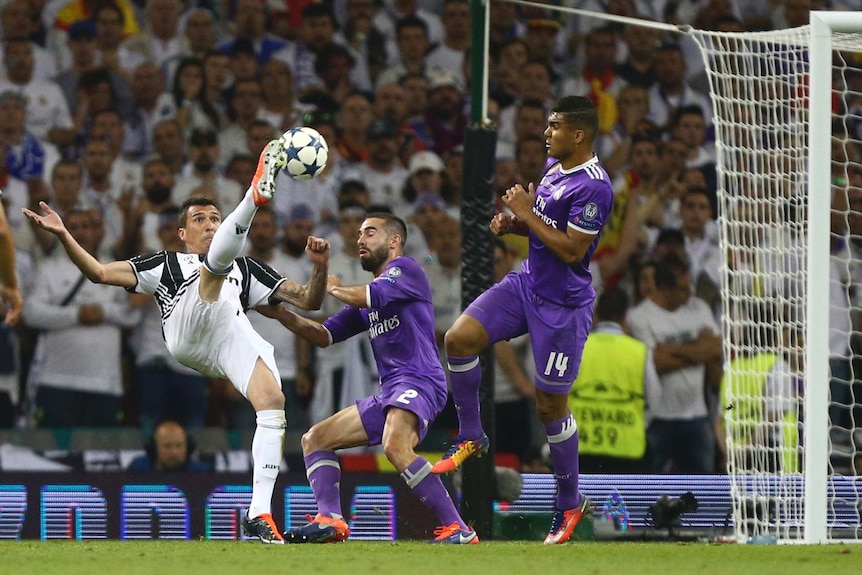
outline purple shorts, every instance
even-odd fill
[[[578,308],[568,307],[547,301],[537,296],[529,289],[524,272],[511,272],[502,280],[490,288],[473,301],[464,312],[481,323],[488,334],[490,343],[511,339],[525,333],[529,333],[536,369],[535,382],[537,389],[553,394],[568,394],[578,374],[584,346],[592,324],[593,302]]]
[[[429,426],[442,410],[445,404],[447,395],[445,384],[441,386],[436,386],[420,379],[409,381],[389,382],[383,386],[380,393],[356,401],[361,421],[369,440],[369,445],[377,445],[381,444],[386,417],[386,413],[391,406],[410,411],[419,418],[418,432],[420,442],[426,436]]]

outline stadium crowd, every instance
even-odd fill
[[[147,437],[160,422],[171,420],[192,431],[205,426],[244,431],[254,427],[254,412],[227,381],[207,379],[172,359],[163,343],[159,314],[151,298],[87,283],[51,235],[31,226],[20,210],[45,201],[61,214],[80,245],[107,262],[161,249],[183,251],[177,235],[177,207],[190,195],[211,195],[226,214],[240,202],[264,145],[290,127],[308,124],[329,141],[330,159],[324,174],[304,183],[281,175],[273,204],[259,211],[249,232],[246,253],[302,284],[312,271],[304,252],[309,234],[331,241],[330,270],[346,284],[364,283],[355,238],[366,211],[392,211],[410,224],[406,252],[424,266],[432,287],[438,344],[461,312],[460,206],[464,170],[462,141],[470,110],[471,49],[470,6],[467,0],[8,0],[1,1],[0,138],[6,157],[0,164],[0,189],[13,236],[24,311],[20,326],[0,328],[0,428],[139,427]],[[497,199],[515,182],[539,182],[546,162],[544,132],[551,102],[564,95],[588,95],[600,112],[600,133],[595,150],[614,182],[615,203],[592,262],[593,285],[600,294],[594,333],[603,335],[590,343],[570,403],[581,428],[582,470],[714,473],[725,465],[721,435],[721,255],[718,248],[716,155],[707,78],[698,48],[689,37],[499,1],[490,3],[489,118],[499,131],[493,188]],[[319,352],[271,320],[250,311],[254,328],[275,346],[290,428],[304,430],[376,389],[377,376],[368,341],[354,338]],[[560,5],[720,31],[767,30],[807,25],[809,9],[862,9],[861,0],[563,0]],[[527,470],[538,464],[544,431],[531,406],[535,396],[528,336],[495,345],[496,375],[497,451],[515,454]],[[858,386],[845,349],[834,352],[833,376],[842,382],[834,393],[833,425],[849,431],[862,426]],[[495,245],[495,276],[500,279],[526,255],[526,244],[508,236]],[[451,404],[425,445],[439,451],[457,425]],[[617,399],[589,382],[616,377],[629,400],[623,411],[610,409]],[[336,313],[341,304],[328,296],[317,321]]]

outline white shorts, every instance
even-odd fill
[[[236,302],[225,300],[206,302],[199,297],[199,280],[190,285],[177,301],[172,313],[164,324],[164,333],[168,350],[179,362],[207,376],[228,379],[241,394],[247,398],[247,389],[257,359],[261,358],[272,373],[280,387],[281,381],[274,357],[274,348],[254,330],[245,314]]]

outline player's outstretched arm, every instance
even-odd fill
[[[61,243],[72,261],[91,282],[126,287],[133,287],[137,285],[137,279],[130,263],[126,261],[119,261],[103,264],[85,250],[72,236],[68,231],[59,215],[44,202],[40,202],[40,207],[45,215],[40,215],[24,207],[22,212],[37,226],[55,235]]]
[[[327,282],[327,292],[340,301],[355,308],[361,308],[370,307],[368,300],[368,285],[341,286],[339,276],[330,275]]]
[[[310,310],[320,310],[326,292],[327,282],[328,260],[330,252],[330,247],[328,241],[324,239],[311,236],[307,240],[306,253],[313,266],[312,274],[305,286],[289,279],[283,282],[272,296],[275,301],[290,303],[301,309]]]
[[[283,326],[304,339],[319,347],[328,347],[331,342],[329,332],[318,322],[303,317],[290,310],[284,306],[278,305],[259,306],[254,309],[266,317],[278,320]]]

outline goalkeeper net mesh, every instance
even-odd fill
[[[808,162],[810,153],[829,161],[830,150],[810,149],[808,139],[809,27],[761,33],[730,33],[690,32],[702,50],[709,78],[716,134],[720,239],[725,258],[723,269],[723,330],[725,373],[720,402],[737,539],[772,536],[783,541],[800,537],[804,522],[803,445],[805,440],[804,393],[829,393],[829,469],[827,522],[829,538],[860,539],[860,490],[862,484],[852,479],[854,455],[862,446],[854,443],[854,394],[853,378],[855,325],[852,319],[859,311],[862,293],[856,293],[862,267],[862,34],[834,34],[833,39],[832,100],[822,104],[832,108],[831,191],[817,190],[824,202],[831,201],[831,229],[807,229]],[[804,382],[806,298],[821,300],[824,314],[828,313],[831,381]],[[830,276],[822,293],[806,294],[807,237],[812,234],[831,234]]]

